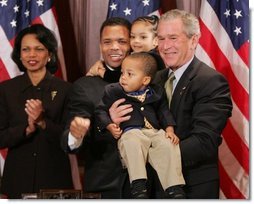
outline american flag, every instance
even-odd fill
[[[220,184],[220,193],[222,198],[249,199],[249,116],[249,29],[249,5],[248,0],[202,0],[200,15],[201,34],[202,34],[196,55],[212,67],[219,71],[228,79],[232,96],[233,106],[232,116],[223,132],[223,142],[219,150]]]
[[[113,17],[122,17],[127,19],[131,22],[133,22],[137,17],[149,15],[155,15],[160,16],[160,0],[110,0],[109,2],[107,19],[108,18]]]
[[[12,51],[13,46],[15,37],[18,32],[31,24],[39,23],[43,24],[47,27],[53,31],[58,41],[58,50],[59,64],[61,68],[56,74],[60,77],[67,80],[66,73],[63,52],[58,28],[54,9],[52,0],[0,0],[0,43],[1,41],[0,50],[0,82],[14,77],[21,74],[16,65],[12,60],[10,56]],[[5,150],[0,150],[0,169],[2,174],[4,162],[7,152],[6,148]]]

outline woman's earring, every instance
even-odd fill
[[[48,62],[50,62],[51,58],[48,58]]]

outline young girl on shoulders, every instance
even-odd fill
[[[158,64],[158,70],[164,69],[165,67],[164,63],[159,54],[157,50],[157,44],[158,46],[157,37],[157,26],[159,21],[159,17],[155,15],[151,15],[153,16],[143,16],[139,17],[133,21],[131,29],[130,44],[133,53],[134,52],[149,52],[156,60]],[[103,65],[102,61],[100,60],[99,60],[92,66],[86,75],[89,76],[99,76],[103,78],[106,70]]]

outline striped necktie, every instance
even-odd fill
[[[170,105],[172,97],[173,85],[173,81],[175,78],[174,72],[171,72],[169,76],[167,81],[166,82],[164,87],[165,87],[166,92],[168,100],[169,106],[170,108]]]

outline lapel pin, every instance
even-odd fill
[[[184,90],[187,88],[185,87],[183,87],[180,93],[180,95],[182,95]]]
[[[52,101],[53,101],[57,93],[57,91],[51,91],[51,95]]]

